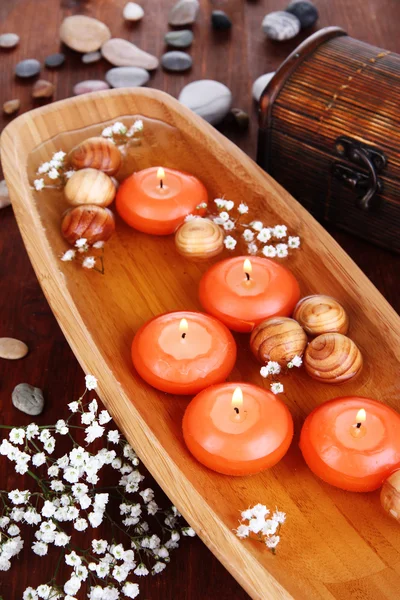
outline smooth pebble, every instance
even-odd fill
[[[111,33],[108,27],[100,21],[94,18],[83,15],[73,15],[64,19],[60,28],[60,37],[62,42],[72,49],[79,52],[84,53],[92,52],[100,49],[103,43],[111,38]]]
[[[20,38],[17,34],[13,33],[6,33],[0,35],[0,48],[9,49],[14,47],[19,43],[20,39]]]
[[[188,25],[194,23],[198,14],[200,6],[198,0],[179,0],[171,9],[169,14],[168,23],[174,26]]]
[[[213,28],[217,30],[228,30],[232,27],[232,23],[230,19],[226,13],[221,10],[213,10],[211,16],[211,23]]]
[[[76,84],[73,89],[74,95],[80,95],[86,93],[104,90],[109,89],[110,86],[105,81],[99,80],[86,80]]]
[[[139,87],[145,85],[149,79],[149,73],[145,69],[137,67],[117,67],[107,71],[105,76],[106,80],[112,88],[131,87]]]
[[[301,27],[299,19],[292,14],[284,11],[276,11],[266,15],[263,20],[262,24],[262,28],[267,37],[273,40],[279,41],[283,41],[291,39],[297,35],[300,31]]]
[[[45,66],[49,68],[57,68],[64,64],[65,60],[65,55],[62,53],[55,53],[46,57],[45,62]]]
[[[53,83],[47,80],[39,79],[35,83],[32,89],[32,98],[47,98],[51,97],[54,93],[55,88]]]
[[[15,74],[19,77],[23,78],[27,78],[35,76],[40,72],[41,68],[41,64],[38,60],[34,59],[25,59],[17,64],[15,68]]]
[[[243,109],[237,108],[232,108],[231,110],[231,114],[235,123],[237,124],[238,128],[242,130],[246,130],[249,126],[249,121],[250,121],[248,113],[246,113]]]
[[[232,94],[228,87],[218,81],[212,80],[199,80],[188,84],[182,90],[179,96],[179,101],[186,106],[202,117],[211,124],[215,124],[219,122],[229,113],[232,102]]]
[[[149,70],[157,69],[159,63],[158,59],[154,56],[142,50],[127,40],[120,38],[112,38],[102,45],[101,50],[103,57],[115,66],[125,66],[138,67]]]
[[[123,10],[123,18],[128,21],[134,21],[132,22],[138,21],[142,19],[144,15],[144,11],[142,7],[138,4],[134,2],[128,2],[125,6]]]
[[[97,62],[102,59],[102,55],[100,51],[94,51],[96,52],[91,52],[83,54],[81,59],[84,64],[89,64]]]
[[[20,107],[20,103],[21,104],[19,99],[11,99],[13,100],[6,101],[3,105],[3,110],[5,114],[10,115],[18,111]]]
[[[17,339],[5,337],[0,339],[0,358],[11,360],[16,360],[21,358],[25,356],[28,352],[28,346],[23,342]]]
[[[7,185],[5,180],[1,180],[0,183],[0,209],[10,205],[12,203],[11,202]]]
[[[285,10],[287,12],[297,17],[300,22],[302,28],[306,28],[311,26],[315,24],[319,16],[317,8],[310,2],[306,1],[300,1],[296,2],[292,2]]]
[[[252,91],[253,98],[257,102],[259,101],[264,90],[272,78],[275,74],[275,72],[271,72],[260,76],[257,78],[253,84]]]
[[[161,63],[164,69],[177,72],[185,71],[191,68],[192,64],[192,59],[190,55],[184,52],[178,51],[171,51],[164,54],[161,59]]]
[[[21,383],[15,387],[12,393],[12,402],[15,407],[26,414],[33,416],[36,416],[42,413],[44,406],[44,398],[42,390],[40,389],[25,383]]]
[[[164,40],[167,45],[178,48],[186,48],[190,46],[193,42],[194,36],[191,30],[186,29],[186,30],[169,31],[165,35]]]

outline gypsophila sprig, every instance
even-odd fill
[[[23,528],[32,527],[35,535],[30,548],[36,557],[48,557],[47,565],[57,566],[48,580],[36,588],[29,587],[21,594],[24,600],[63,598],[67,600],[76,600],[76,595],[85,592],[87,598],[95,600],[134,598],[139,595],[139,584],[133,580],[150,574],[155,575],[162,572],[169,562],[171,551],[179,547],[180,537],[194,535],[194,531],[185,525],[175,507],[165,511],[158,505],[155,492],[145,484],[145,479],[139,470],[139,460],[135,452],[115,426],[108,411],[101,408],[95,398],[89,400],[85,397],[97,387],[97,379],[92,375],[85,375],[86,390],[79,399],[68,404],[69,413],[53,425],[39,426],[33,423],[25,427],[0,427],[11,431],[0,443],[0,454],[14,464],[16,472],[30,476],[37,489],[0,490],[0,570],[7,571],[12,567],[12,559],[19,554],[24,544],[22,534]],[[72,443],[68,452],[58,452],[58,440],[62,437]],[[63,561],[70,570],[67,580],[61,580],[59,573]],[[88,531],[92,531],[90,547],[82,548]],[[107,539],[102,539],[98,534],[100,526],[109,533]],[[78,442],[74,434],[84,436],[85,444]]]
[[[101,133],[102,137],[106,138],[113,142],[119,146],[124,145],[131,141],[134,138],[136,142],[140,138],[144,128],[142,120],[135,120],[133,124],[129,128],[124,124],[120,122],[116,122],[112,125],[105,127]]]
[[[85,269],[90,270],[94,270],[102,274],[105,274],[104,261],[104,241],[98,241],[90,245],[85,238],[80,238],[75,243],[75,248],[67,250],[60,258],[61,261],[66,262],[76,261]],[[87,255],[90,251],[91,255]]]
[[[256,505],[241,512],[241,517],[238,528],[234,530],[237,536],[242,539],[250,538],[258,541],[264,544],[274,555],[276,552],[276,548],[280,541],[280,531],[282,526],[286,519],[286,514],[281,511],[275,510],[271,516],[270,511],[265,505],[257,504]]]

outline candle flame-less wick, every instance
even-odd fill
[[[163,186],[163,181],[165,178],[165,172],[163,168],[161,167],[159,167],[157,171],[157,179],[158,179],[160,183],[160,187],[162,190]]]
[[[249,282],[252,271],[252,265],[250,260],[249,259],[245,259],[243,265],[243,270],[245,274],[247,280]]]
[[[243,395],[242,391],[240,387],[236,387],[234,391],[232,396],[232,400],[231,403],[233,408],[237,415],[238,413],[239,415],[239,409],[242,407],[243,403]]]
[[[366,421],[366,413],[365,409],[360,409],[357,414],[356,417],[356,425],[357,429],[360,429],[362,425],[362,423]]]
[[[234,407],[234,412],[235,410],[236,414],[239,414],[239,408],[238,407]]]
[[[188,323],[186,319],[184,318],[182,319],[181,320],[179,326],[179,330],[181,334],[182,339],[185,339],[188,331]]]

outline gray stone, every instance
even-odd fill
[[[14,47],[19,43],[20,39],[20,38],[17,34],[13,33],[6,33],[0,35],[0,48],[9,49]]]
[[[102,59],[102,55],[100,51],[94,51],[96,52],[91,52],[84,54],[83,54],[81,59],[84,64],[89,64],[97,62]]]
[[[292,14],[284,11],[276,11],[266,15],[263,20],[262,24],[262,28],[267,37],[273,40],[279,41],[283,41],[291,39],[297,35],[300,32],[301,26],[299,19]]]
[[[164,54],[161,59],[161,63],[164,69],[177,72],[185,71],[191,68],[192,64],[192,59],[190,55],[184,52],[178,51],[171,51]]]
[[[15,387],[12,393],[12,402],[15,407],[26,414],[33,416],[36,416],[42,413],[44,406],[44,399],[42,390],[25,383],[21,383]]]
[[[46,57],[45,62],[45,66],[49,68],[55,68],[59,67],[64,64],[65,60],[65,55],[62,53],[55,53]]]
[[[217,30],[228,30],[232,27],[232,23],[228,16],[224,11],[220,10],[213,10],[211,16],[211,23],[213,28]]]
[[[15,68],[15,73],[18,77],[25,78],[29,78],[35,76],[40,72],[41,68],[41,64],[38,60],[34,59],[27,59],[18,63]]]
[[[80,95],[86,93],[104,90],[109,89],[110,86],[105,81],[99,80],[86,80],[76,84],[73,89],[74,95]]]
[[[268,84],[269,82],[275,74],[275,72],[271,72],[266,74],[262,75],[258,78],[257,78],[253,84],[252,90],[252,94],[255,101],[257,102],[259,101],[264,90]]]
[[[137,67],[117,67],[107,71],[105,76],[106,80],[112,88],[129,87],[139,87],[145,85],[149,79],[149,73],[145,69]]]
[[[198,0],[178,0],[178,2],[174,5],[170,11],[168,21],[170,25],[178,26],[192,24],[196,19],[200,6]]]
[[[142,7],[138,4],[134,2],[128,2],[125,6],[123,10],[123,18],[128,21],[136,22],[142,19],[144,15],[144,11]]]
[[[290,13],[297,17],[300,22],[302,28],[306,28],[311,26],[315,24],[319,16],[317,8],[310,2],[301,0],[302,1],[293,2],[286,8],[286,12]]]
[[[232,94],[228,87],[218,81],[212,80],[199,80],[188,84],[182,90],[179,96],[179,101],[186,106],[202,117],[210,123],[215,124],[219,122],[229,113],[232,102]]]
[[[112,38],[103,44],[101,50],[103,57],[115,66],[123,66],[138,67],[149,70],[157,69],[159,63],[158,59],[154,56],[142,50],[127,40],[120,38]]]
[[[11,202],[7,185],[5,180],[0,180],[0,209],[5,207],[11,204]]]
[[[178,48],[186,48],[190,46],[193,42],[194,36],[191,30],[185,29],[187,30],[183,30],[171,31],[167,32],[164,38],[166,44]]]

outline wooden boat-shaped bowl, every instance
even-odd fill
[[[253,599],[306,600],[398,600],[400,587],[400,531],[397,524],[384,513],[379,504],[379,493],[359,494],[344,492],[318,480],[305,465],[297,444],[303,419],[314,407],[331,398],[352,393],[373,397],[399,409],[399,317],[354,263],[320,225],[295,200],[224,136],[168,95],[154,90],[110,90],[57,102],[22,115],[9,124],[2,136],[2,160],[16,218],[34,269],[59,324],[84,370],[95,375],[100,383],[100,396],[148,469],[210,549],[217,556]],[[225,477],[202,467],[186,450],[180,426],[188,398],[171,396],[157,391],[140,379],[131,366],[130,347],[134,332],[153,315],[176,309],[201,310],[197,295],[198,280],[210,263],[197,263],[178,256],[172,236],[160,238],[137,233],[117,219],[117,231],[106,247],[106,275],[84,270],[74,263],[61,263],[59,256],[67,248],[59,233],[62,201],[32,192],[34,169],[54,151],[69,148],[116,119],[132,123],[133,117],[144,118],[144,136],[134,160],[134,169],[160,164],[192,173],[205,183],[211,198],[222,197],[249,203],[252,216],[269,225],[285,223],[292,234],[301,236],[302,246],[283,261],[300,281],[302,295],[321,293],[332,295],[344,305],[350,317],[350,336],[362,350],[366,365],[357,381],[338,386],[317,383],[300,370],[284,378],[285,390],[284,398],[295,421],[295,437],[287,456],[271,470],[251,477]],[[287,512],[287,521],[282,529],[282,540],[275,557],[260,543],[238,539],[232,531],[237,526],[240,511],[258,502]],[[239,356],[231,379],[269,385],[259,376],[259,367],[249,351],[249,335],[237,336]]]

